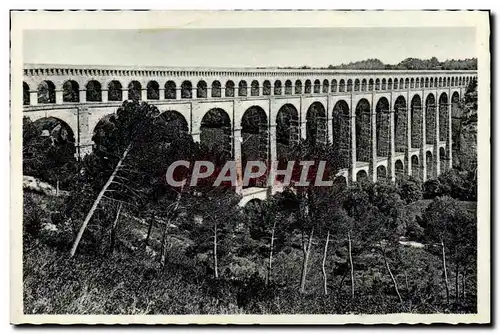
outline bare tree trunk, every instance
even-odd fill
[[[268,268],[268,272],[266,278],[266,286],[270,283],[271,279],[272,271],[273,249],[274,245],[274,240],[276,223],[276,219],[275,219],[273,224],[271,236],[270,245],[269,257]]]
[[[153,225],[154,223],[154,216],[153,214],[150,218],[150,223],[149,223],[147,235],[144,244],[144,248],[147,249],[147,247],[148,247],[151,234]]]
[[[458,307],[459,299],[459,263],[460,262],[456,261],[455,276],[455,301]]]
[[[167,258],[168,235],[168,228],[170,224],[171,219],[167,219],[165,223],[164,229],[163,231],[162,240],[161,257],[160,262],[162,266],[165,266]],[[178,193],[175,204],[173,208],[169,213],[169,215],[171,211],[175,216],[175,214],[177,210],[181,199],[182,193],[182,188]]]
[[[168,219],[165,223],[162,236],[161,256],[160,262],[161,266],[165,266],[166,265],[167,255],[168,240],[167,235],[168,237],[168,231],[169,221]]]
[[[344,273],[340,283],[339,284],[337,291],[337,295],[340,294],[341,290],[343,286],[343,283],[347,275],[347,271],[348,270],[344,271]]]
[[[306,248],[306,245],[303,245],[303,250],[304,254],[303,261],[302,272],[301,279],[300,292],[303,293],[305,292],[306,279],[307,275],[307,271],[308,263],[311,247],[314,230],[314,228],[312,228],[310,233],[308,243]]]
[[[354,285],[354,272],[352,256],[352,248],[350,232],[348,232],[348,251],[350,266],[351,285],[351,296],[353,299],[355,294]]]
[[[101,190],[88,213],[83,223],[75,240],[70,253],[70,257],[73,257],[76,251],[80,241],[86,228],[99,204],[102,198],[110,185],[113,181],[116,175],[132,147],[132,142],[125,150],[121,158],[118,162],[116,166],[108,180]]]
[[[390,268],[389,263],[388,263],[385,250],[383,252],[383,256],[386,267],[390,275],[391,279],[393,283],[400,302],[403,303],[403,301],[399,291],[397,283]]]
[[[407,272],[405,269],[404,273],[405,277],[405,283],[407,292],[409,292],[409,286]]]
[[[110,253],[113,254],[114,250],[115,240],[116,230],[117,222],[118,222],[122,207],[122,203],[120,203],[117,211],[115,219],[112,225],[110,243]]]
[[[465,299],[466,295],[466,272],[465,267],[462,274],[462,299]]]
[[[214,222],[214,239],[213,248],[214,266],[214,275],[215,279],[218,279],[219,275],[218,274],[218,268],[217,249],[217,244],[218,240],[217,239],[217,222]]]
[[[449,304],[450,293],[449,290],[448,278],[446,264],[445,247],[444,242],[445,241],[441,240],[442,254],[442,262],[444,273],[444,277],[446,290],[447,302]]]
[[[59,179],[57,179],[56,184],[56,196],[59,196]]]
[[[322,264],[322,268],[324,287],[324,294],[326,295],[328,294],[327,283],[327,276],[325,267],[327,255],[329,240],[329,236],[330,234],[328,230],[327,235],[327,237],[325,243],[323,257]]]

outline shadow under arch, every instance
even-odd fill
[[[321,102],[313,102],[307,111],[306,118],[306,139],[310,141],[314,146],[318,143],[325,144],[327,143],[327,129],[326,110]]]
[[[339,166],[342,168],[347,168],[350,164],[351,140],[351,120],[349,106],[346,101],[340,99],[335,105],[332,112],[332,118],[333,140],[332,144],[335,151],[339,154],[340,162]]]
[[[371,155],[372,151],[371,142],[371,118],[370,105],[367,99],[362,98],[358,103],[356,107],[356,116],[355,120],[356,136],[356,161],[360,161],[367,162],[371,161]]]
[[[231,121],[227,112],[220,108],[213,108],[206,112],[202,119],[200,129],[200,142],[210,150],[214,150],[218,152],[222,152],[229,157],[231,156]]]
[[[295,145],[299,142],[300,137],[299,132],[299,114],[297,110],[294,105],[290,104],[284,104],[279,110],[276,116],[276,135],[277,155],[278,161],[285,156],[289,150],[289,148]]]
[[[268,118],[265,111],[260,106],[250,106],[244,113],[241,120],[241,146],[242,166],[244,171],[248,161],[259,161],[264,162],[267,167],[268,163]],[[265,177],[250,179],[248,185],[244,185],[243,187],[264,186],[266,182]]]

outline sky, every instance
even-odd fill
[[[203,67],[229,67],[320,66],[334,65],[372,58],[377,58],[388,64],[395,64],[408,57],[425,58],[436,57],[440,60],[469,58],[476,57],[475,29],[467,27],[399,28],[335,28],[261,28],[126,30],[28,30],[24,31],[23,48],[24,63],[95,65],[107,65]]]

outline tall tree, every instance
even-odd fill
[[[191,196],[186,195],[182,205],[189,214],[189,222],[183,227],[188,230],[188,234],[194,242],[190,250],[191,253],[198,254],[207,254],[211,253],[213,275],[216,280],[220,277],[221,265],[223,265],[227,255],[231,253],[234,245],[234,235],[237,228],[240,223],[240,209],[238,205],[240,197],[230,190],[218,190],[211,193],[207,193],[199,195]]]
[[[422,219],[428,240],[432,242],[439,247],[442,265],[443,277],[446,293],[446,300],[449,305],[450,301],[450,289],[448,277],[448,253],[454,254],[463,253],[465,249],[470,250],[468,244],[473,244],[473,238],[468,238],[467,235],[471,235],[469,228],[473,219],[469,218],[469,214],[461,207],[457,200],[444,196],[435,198],[424,212]],[[461,243],[456,244],[460,239]]]
[[[339,207],[338,203],[331,201],[333,202],[323,206],[318,217],[319,233],[324,241],[323,253],[322,255],[321,270],[323,278],[323,291],[326,296],[328,293],[328,272],[326,266],[328,255],[331,253],[330,246],[333,242],[334,245],[339,243],[339,241],[344,240],[349,227],[348,218],[347,214],[343,208]]]
[[[107,174],[106,182],[101,187],[77,234],[70,255],[74,256],[80,241],[87,226],[104,197],[105,198],[122,203],[134,203],[141,202],[144,198],[144,194],[131,186],[131,182],[137,175],[141,175],[141,171],[135,170],[127,167],[126,161],[130,152],[139,153],[151,143],[151,147],[167,140],[166,134],[161,130],[162,126],[158,121],[160,113],[156,107],[143,103],[125,101],[117,111],[115,117],[109,118],[112,125],[108,127],[107,131],[100,131],[94,135],[95,149],[93,153],[96,157],[96,165],[101,174]],[[129,177],[132,172],[134,177]]]

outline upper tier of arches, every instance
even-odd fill
[[[168,80],[146,80],[138,78],[125,79],[102,79],[81,77],[64,80],[57,79],[36,81],[36,77],[26,77],[23,83],[23,104],[28,105],[54,103],[74,103],[122,101],[126,99],[149,100],[169,100],[221,98],[293,95],[342,94],[353,92],[390,91],[456,87],[464,87],[477,77],[472,75],[464,76],[451,75],[447,76],[431,76],[427,75],[419,77],[414,76],[408,77],[353,77],[341,76],[337,79],[312,78],[300,79],[292,78],[274,79],[255,79],[223,80],[219,79],[181,80],[174,79]]]

